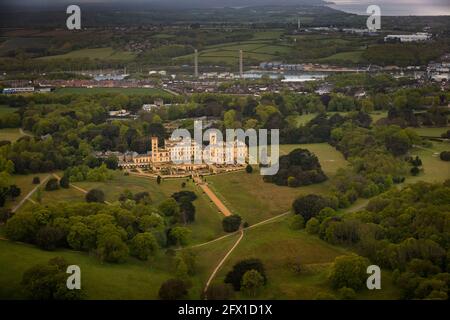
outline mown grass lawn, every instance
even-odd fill
[[[441,137],[441,135],[449,130],[450,130],[450,126],[446,126],[448,127],[426,127],[412,128],[412,130],[416,132],[419,136],[430,137]]]
[[[274,184],[264,182],[259,170],[255,169],[252,174],[248,174],[244,171],[207,177],[207,181],[212,189],[232,212],[241,215],[248,223],[253,224],[289,210],[294,199],[299,196],[311,193],[322,194],[329,194],[331,191],[331,185],[329,180],[323,183],[295,188],[284,186],[278,186]],[[287,145],[280,145],[280,155],[286,154],[297,148],[302,148],[310,150],[317,155],[325,173],[331,178],[338,168],[345,167],[347,163],[341,154],[328,144],[320,143],[321,144]]]
[[[0,129],[0,141],[4,140],[14,142],[24,135],[20,132],[19,128],[2,128],[4,129]]]
[[[321,240],[316,236],[309,235],[303,230],[299,231],[290,229],[288,225],[289,220],[286,218],[281,220],[245,231],[244,237],[225,263],[213,283],[223,282],[226,274],[231,270],[233,265],[243,259],[256,258],[261,260],[265,268],[268,280],[267,285],[256,299],[314,299],[319,292],[324,292],[339,296],[329,286],[327,280],[330,266],[336,257],[351,252],[340,247],[333,246]],[[389,271],[383,274],[383,290],[364,290],[358,293],[358,299],[393,299],[398,298],[398,292],[392,285]],[[301,265],[301,273],[294,272],[291,266],[292,262]],[[242,299],[252,298],[238,292],[235,298]]]
[[[441,160],[439,156],[440,152],[445,150],[450,151],[450,142],[433,142],[433,146],[429,148],[424,149],[420,148],[415,148],[411,150],[410,154],[414,156],[418,155],[422,161],[422,169],[418,176],[415,177],[409,176],[406,181],[408,183],[412,183],[420,181],[433,182],[441,182],[450,179],[450,163]]]
[[[60,256],[66,259],[68,263],[80,266],[82,286],[89,299],[156,299],[161,283],[171,277],[170,272],[171,268],[168,264],[168,260],[162,253],[151,262],[142,262],[130,257],[125,264],[115,264],[103,263],[96,258],[88,254],[69,250],[59,250],[51,252],[41,250],[31,245],[1,240],[0,245],[0,282],[0,298],[5,299],[19,299],[24,298],[20,283],[24,271],[37,263],[45,263],[53,257]]]
[[[120,50],[115,50],[110,47],[105,47],[103,48],[91,48],[76,50],[72,51],[68,53],[59,55],[49,56],[38,58],[40,60],[66,59],[87,58],[93,59],[114,60],[127,61],[131,60],[136,56],[131,52]]]
[[[4,114],[12,113],[18,110],[18,108],[9,107],[8,105],[0,105],[0,116]]]

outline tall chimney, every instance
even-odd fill
[[[241,50],[239,50],[239,70],[240,78],[243,78],[243,51]]]
[[[198,51],[199,50],[195,49],[194,56],[194,66],[195,64],[194,69],[195,67],[194,72],[194,77],[197,78],[198,78]]]

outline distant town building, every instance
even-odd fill
[[[385,42],[395,41],[406,42],[413,42],[426,41],[430,39],[431,39],[432,35],[428,33],[422,32],[418,32],[418,33],[406,35],[405,34],[391,35],[387,35],[384,39]]]
[[[34,87],[16,87],[14,88],[4,88],[2,92],[4,93],[2,94],[7,94],[24,93],[28,93],[36,91]]]
[[[109,111],[109,116],[114,117],[126,117],[130,115],[130,111],[129,113],[127,110],[123,109],[121,110],[119,110]]]

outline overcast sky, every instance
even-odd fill
[[[129,3],[149,3],[156,2],[163,3],[167,1],[171,3],[177,3],[189,4],[190,0],[1,0],[0,2],[7,2],[8,4],[23,5],[27,5],[32,4],[42,6],[65,3],[75,4],[86,3],[120,3],[124,4]],[[431,4],[450,5],[450,0],[327,0],[325,1],[333,2],[337,4],[379,4],[377,5],[386,4],[409,4],[407,5],[416,4],[423,4],[421,5]],[[240,2],[235,0],[193,0],[191,1],[197,3],[201,2],[206,4],[210,3],[214,6],[220,5],[225,6],[231,3],[234,5]],[[279,4],[285,1],[290,3],[294,3],[298,1],[299,4],[306,2],[320,2],[320,0],[272,0],[272,4]],[[243,0],[242,2],[243,6],[247,3],[257,4],[258,2],[266,4],[271,0]]]

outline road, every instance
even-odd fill
[[[226,254],[221,260],[214,270],[213,271],[208,280],[204,288],[205,297],[205,301],[207,299],[207,295],[206,294],[210,284],[226,260],[233,251],[235,249],[242,239],[244,235],[244,232],[242,228],[240,228],[240,235],[237,241],[235,242],[233,246]]]

